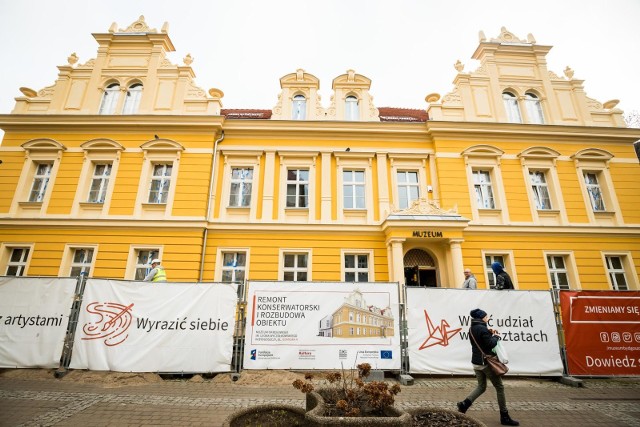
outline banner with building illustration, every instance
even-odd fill
[[[375,369],[391,370],[400,368],[399,311],[397,284],[386,283],[282,282],[249,282],[244,363],[244,369],[330,369],[351,368],[360,363],[368,363]]]
[[[70,367],[74,369],[102,370],[132,372],[223,372],[230,371],[233,343],[234,318],[237,299],[235,284],[170,283],[133,282],[110,280],[88,279],[85,290],[77,327]]]
[[[54,368],[59,366],[76,284],[76,278],[41,278],[19,277],[1,277],[0,282],[0,368]]]
[[[547,291],[517,291],[407,288],[407,307],[408,337],[410,372],[415,373],[472,375],[471,362],[470,311],[479,307],[490,315],[489,327],[499,331],[508,354],[509,375],[531,375],[560,376],[563,371],[551,294]]]
[[[572,375],[617,376],[640,376],[640,291],[560,291],[560,299],[566,346],[568,373]]]

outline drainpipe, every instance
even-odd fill
[[[210,218],[212,207],[212,202],[214,186],[214,179],[217,161],[217,150],[218,144],[224,140],[225,136],[224,129],[219,138],[214,141],[214,147],[212,164],[211,169],[210,183],[207,201],[207,208],[205,220],[205,224],[203,234],[202,247],[200,265],[199,277],[198,281],[201,282],[203,278],[204,263],[205,259],[208,233],[208,223]]]

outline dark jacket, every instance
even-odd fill
[[[504,271],[503,271],[496,275],[496,289],[500,290],[507,289],[514,289],[514,287],[509,275]]]
[[[475,337],[475,341],[470,335],[469,338],[472,348],[472,357],[471,362],[476,365],[486,365],[483,356],[476,343],[481,346],[483,353],[489,355],[493,355],[492,350],[497,344],[499,339],[498,337],[493,335],[489,330],[486,323],[480,319],[472,319],[471,326],[469,332]]]

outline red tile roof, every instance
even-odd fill
[[[272,110],[252,109],[221,109],[221,115],[223,115],[228,119],[270,119],[272,114]]]
[[[390,107],[379,107],[379,117],[381,121],[401,122],[426,122],[428,119],[428,115],[425,110],[415,109],[398,108]]]

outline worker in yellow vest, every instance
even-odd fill
[[[166,273],[164,267],[160,265],[161,263],[160,259],[152,259],[151,265],[152,269],[147,275],[144,279],[144,281],[161,282],[167,282]]]

